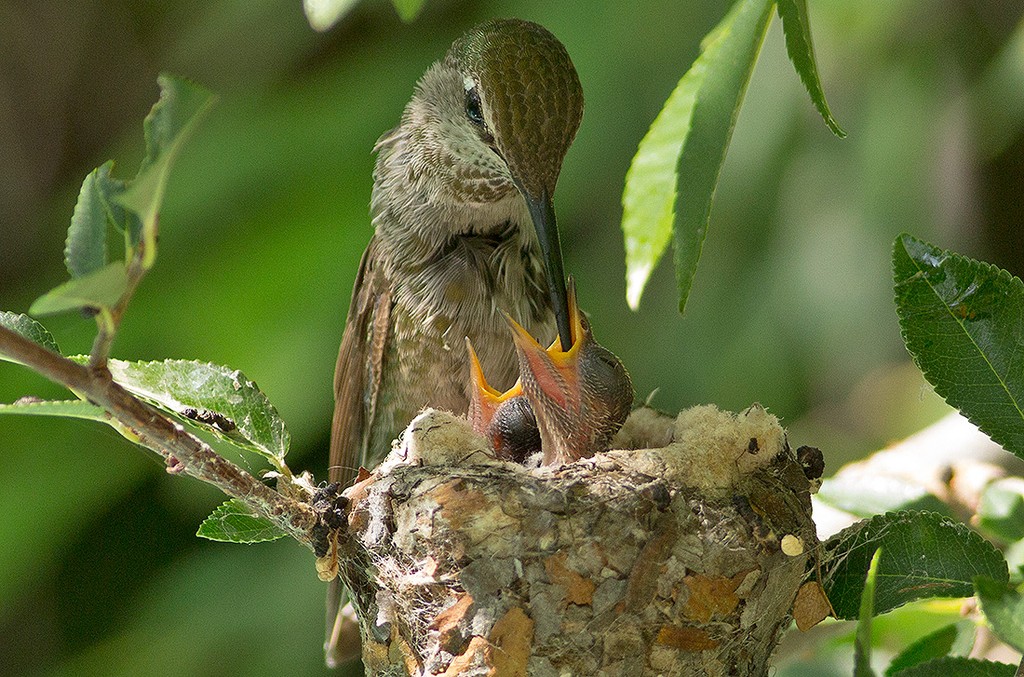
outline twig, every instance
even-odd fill
[[[140,444],[160,454],[166,461],[170,470],[184,473],[215,486],[229,496],[239,500],[255,513],[268,519],[300,543],[312,549],[314,540],[310,533],[318,520],[309,505],[287,497],[267,486],[249,473],[214,452],[210,446],[185,430],[182,426],[133,396],[113,380],[105,366],[91,368],[77,364],[0,325],[0,352],[20,362],[44,376],[79,393],[106,410],[137,437]]]
[[[129,259],[126,272],[127,286],[116,305],[109,309],[102,308],[96,318],[98,330],[89,358],[89,368],[93,370],[104,370],[123,315],[138,286],[148,269],[144,266],[144,243],[140,241]]]

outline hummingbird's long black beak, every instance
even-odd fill
[[[561,345],[572,346],[571,321],[557,224],[551,196],[544,189],[537,197],[522,190],[540,243],[551,300]]]

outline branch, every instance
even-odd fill
[[[183,427],[132,395],[114,381],[105,366],[86,367],[67,359],[0,325],[0,352],[18,361],[51,380],[65,386],[106,410],[135,436],[139,444],[156,452],[165,459],[169,472],[186,474],[213,485],[229,496],[239,500],[255,513],[268,519],[300,543],[312,549],[315,539],[312,532],[317,522],[313,509],[306,503],[286,496],[267,486],[248,472],[220,456],[205,442],[186,431]]]

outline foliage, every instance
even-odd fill
[[[645,388],[663,386],[658,403],[666,408],[707,398],[738,408],[758,396],[798,425],[822,432],[821,419],[804,418],[811,404],[827,410],[871,370],[896,358],[880,286],[878,242],[891,242],[894,224],[934,239],[939,231],[955,245],[980,246],[1005,258],[1012,249],[993,240],[973,241],[933,207],[957,199],[934,174],[934,159],[950,138],[965,139],[964,129],[996,129],[1005,149],[1021,129],[1011,107],[997,106],[999,125],[986,125],[985,101],[1004,103],[1020,82],[990,77],[984,93],[968,77],[985,69],[992,52],[974,39],[971,55],[959,54],[944,31],[951,24],[971,36],[970,18],[955,6],[947,19],[921,26],[918,2],[872,7],[811,3],[829,36],[828,89],[839,93],[843,118],[853,133],[842,149],[803,125],[769,39],[747,98],[751,114],[740,120],[716,201],[716,238],[702,259],[709,288],[692,297],[686,326],[655,315],[642,316],[647,331],[667,338],[656,343],[625,338],[637,321],[616,306],[607,271],[615,266],[600,215],[614,212],[620,159],[643,133],[638,127],[678,79],[679,58],[722,13],[720,6],[667,16],[664,6],[636,5],[628,20],[609,19],[609,9],[582,16],[567,7],[503,7],[502,14],[534,12],[569,44],[588,92],[588,114],[559,189],[559,200],[585,284],[602,292],[585,301]],[[372,139],[394,121],[411,82],[457,32],[451,14],[424,12],[424,29],[377,28],[369,41],[312,42],[287,24],[288,13],[243,7],[215,12],[196,6],[196,19],[218,38],[204,43],[205,32],[182,30],[172,11],[163,9],[131,38],[146,41],[146,59],[165,52],[207,83],[224,73],[246,80],[247,95],[228,99],[180,161],[168,193],[162,256],[186,252],[142,291],[118,348],[126,355],[202,354],[242,365],[272,392],[296,433],[296,455],[318,453],[326,434],[321,402],[329,396],[329,362],[344,314],[343,295],[368,232],[365,216]],[[25,544],[0,555],[0,591],[18,607],[37,609],[38,589],[75,601],[82,614],[58,616],[67,637],[99,636],[63,647],[46,660],[76,674],[140,674],[210,668],[204,657],[222,655],[222,646],[252,637],[250,673],[320,664],[317,646],[298,659],[265,649],[267,635],[297,647],[320,629],[307,610],[320,602],[320,585],[293,575],[304,563],[281,549],[198,549],[177,539],[189,565],[169,554],[180,522],[195,524],[213,501],[209,495],[170,494],[182,483],[152,481],[159,468],[125,462],[116,475],[103,466],[110,439],[78,425],[55,435],[5,421],[3,457],[19,474],[3,501],[5,542]],[[826,449],[830,459],[898,437],[921,420],[906,407],[851,430],[852,416]],[[83,213],[103,214],[116,230],[141,233],[141,219],[110,196],[120,191],[108,165],[109,186],[98,168]],[[128,511],[140,519],[135,538],[159,532],[156,546],[127,548],[112,580],[87,568],[105,559]],[[34,282],[56,277],[38,255],[3,261],[18,283],[1,288],[6,307],[27,307],[19,271]],[[95,228],[67,241],[68,267],[77,279],[102,269]],[[963,674],[992,665],[932,655],[928,674]],[[76,353],[87,336],[71,319],[56,318],[50,326]],[[25,401],[20,414],[67,407],[91,414],[82,400]],[[100,86],[77,84],[74,94],[107,91],[110,70],[83,67]],[[252,613],[241,619],[237,609],[248,579],[240,571],[266,574],[245,602]],[[803,4],[779,2],[787,48],[806,31],[787,25],[784,13]],[[115,127],[114,102],[93,106],[75,103]],[[69,210],[60,191],[50,189],[42,214]],[[3,373],[4,394],[24,392],[33,382]],[[967,65],[951,93],[943,68],[958,59]],[[1014,74],[1016,50],[1001,52],[1002,76]],[[151,80],[147,61],[138,63],[126,81]],[[991,193],[999,193],[993,172],[972,177]],[[250,39],[260,21],[281,41]],[[60,181],[77,181],[85,171],[65,163]],[[1004,519],[991,533],[1013,540],[1013,525]],[[261,616],[281,622],[269,631],[255,620]],[[262,332],[239,331],[264,317]],[[680,382],[665,383],[665,373],[686,373]],[[162,642],[151,642],[152,627],[163,627]],[[130,111],[132,84],[119,104]],[[647,310],[660,307],[653,285]],[[456,20],[463,27],[476,20],[469,12]],[[907,609],[874,619],[876,627]],[[73,587],[60,572],[77,571]],[[76,140],[89,130],[77,119]],[[18,220],[9,227],[33,233]]]
[[[702,43],[702,53],[680,81],[639,146],[628,173],[622,199],[627,271],[627,298],[630,306],[636,310],[645,285],[669,242],[674,237],[680,312],[685,306],[705,241],[713,197],[735,124],[775,3],[771,0],[741,0]],[[786,0],[777,7],[785,29],[789,53],[816,106],[836,136],[846,136],[830,114],[818,77],[805,1]]]

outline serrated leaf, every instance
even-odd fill
[[[977,632],[977,625],[972,620],[964,620],[948,625],[924,636],[908,646],[890,662],[885,674],[890,677],[912,666],[937,658],[948,656],[967,656],[973,648]]]
[[[972,659],[964,657],[945,657],[931,660],[918,664],[897,673],[899,677],[1013,677],[1016,673],[1016,666],[1008,664]]]
[[[220,506],[200,525],[196,535],[213,541],[239,543],[256,543],[277,540],[287,534],[265,518],[253,515],[243,504],[235,499],[231,499]]]
[[[10,404],[0,404],[0,414],[48,416],[93,420],[107,423],[111,423],[111,416],[102,408],[83,400],[63,400],[55,401],[30,398],[23,398]]]
[[[875,674],[871,667],[871,622],[874,615],[874,600],[877,577],[882,552],[882,548],[878,548],[872,555],[865,579],[861,595],[859,614],[855,637],[854,668],[854,677],[874,677]]]
[[[847,137],[832,115],[826,100],[819,77],[810,29],[806,0],[778,0],[777,5],[778,14],[781,19],[786,40],[787,51],[801,80],[804,84],[815,106],[829,129],[839,138]]]
[[[139,215],[142,226],[143,266],[148,269],[152,266],[156,253],[157,221],[171,167],[185,140],[213,103],[214,97],[208,90],[190,81],[164,73],[157,78],[162,94],[145,119],[144,128],[146,143],[146,154],[139,173],[116,201]]]
[[[999,582],[980,575],[975,581],[975,585],[982,610],[996,635],[1005,642],[1017,650],[1024,652],[1024,597],[1017,591],[1009,588],[1005,582]]]
[[[909,511],[884,514],[859,522],[831,537],[823,545],[822,582],[839,620],[857,618],[865,572],[875,549],[885,548],[885,558],[880,565],[875,598],[875,612],[881,614],[918,599],[933,597],[965,597],[973,594],[973,579],[981,574],[1003,582],[1009,580],[1006,562],[996,548],[963,524],[934,513]]]
[[[288,451],[290,436],[283,421],[275,408],[256,384],[239,371],[224,366],[195,361],[177,360],[134,362],[112,359],[107,363],[113,379],[133,394],[193,425],[211,431],[234,445],[260,454],[279,467]],[[73,358],[82,364],[89,360],[85,355]]]
[[[400,18],[405,22],[411,22],[418,16],[425,4],[425,0],[391,0]]]
[[[65,249],[65,263],[70,275],[74,278],[83,276],[100,269],[107,264],[107,211],[103,197],[104,183],[110,180],[110,173],[113,163],[109,161],[103,165],[93,170],[83,181],[70,224]]]
[[[0,325],[56,353],[60,353],[59,347],[52,335],[43,325],[26,315],[7,311],[0,311]],[[0,352],[0,359],[10,360],[10,359]]]
[[[673,235],[680,313],[684,309],[705,239],[714,192],[739,110],[769,22],[773,3],[765,0],[740,0],[723,20],[705,39],[700,55],[680,81],[641,142],[627,174],[622,201],[627,274],[627,301],[631,308],[637,309],[645,285]]]
[[[994,481],[987,485],[982,493],[977,512],[978,518],[978,526],[986,532],[994,535],[1006,543],[1010,543],[1024,538],[1024,479],[1017,477],[1009,477]]]
[[[1024,344],[1024,282],[998,267],[949,252],[904,234],[894,242],[893,268],[896,305],[904,341],[915,362],[938,393],[995,441],[1020,458],[1024,457],[1024,352],[1019,347]]]
[[[75,278],[51,290],[34,302],[29,311],[34,315],[48,315],[85,308],[96,309],[109,309],[116,305],[129,286],[124,261],[115,261],[84,276]]]
[[[326,31],[336,24],[359,0],[303,0],[303,6],[304,12],[311,27],[318,32]]]

